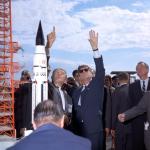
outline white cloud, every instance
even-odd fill
[[[13,25],[13,37],[14,41],[19,41],[21,45],[28,45],[28,47],[22,47],[25,49],[24,54],[24,59],[20,54],[17,58],[21,65],[25,65],[25,68],[29,67],[30,69],[32,66],[32,61],[35,43],[35,38],[39,20],[42,20],[43,29],[46,37],[46,34],[51,31],[53,26],[56,25],[57,39],[53,47],[54,50],[63,51],[72,51],[79,54],[79,58],[83,56],[82,54],[80,57],[80,53],[86,53],[90,52],[90,46],[88,42],[88,31],[92,28],[99,32],[100,39],[99,44],[102,50],[107,50],[127,48],[133,48],[144,49],[140,54],[140,50],[138,53],[132,53],[132,59],[133,61],[128,64],[122,63],[121,57],[125,58],[120,52],[119,63],[118,62],[111,64],[111,58],[116,56],[112,53],[108,62],[105,61],[105,67],[108,70],[121,70],[117,68],[132,70],[139,59],[146,59],[150,56],[149,52],[144,50],[145,49],[150,48],[150,9],[148,5],[146,5],[146,11],[144,11],[145,5],[143,6],[142,1],[138,1],[132,4],[130,10],[126,9],[122,9],[116,6],[98,7],[94,8],[90,7],[87,9],[82,8],[82,3],[87,3],[91,1],[94,3],[94,0],[52,0],[13,0],[12,2],[13,6],[12,11],[13,19],[12,17]],[[68,56],[67,60],[62,56],[59,55],[60,59],[57,58],[58,55],[56,54],[55,58],[51,58],[50,63],[57,64],[64,64],[65,67],[72,68],[84,63],[88,64],[89,60],[87,58],[87,62],[82,62],[82,57],[80,62],[74,61],[73,62],[74,58]],[[132,7],[134,9],[140,9],[140,12],[135,12],[131,11]],[[131,52],[127,55],[130,56]],[[105,58],[109,57],[105,55]],[[94,66],[92,63],[92,67]],[[106,54],[107,52],[103,53]]]
[[[108,50],[109,49],[121,48],[138,47],[150,47],[149,42],[150,44],[150,32],[149,28],[150,24],[150,12],[137,13],[129,11],[130,10],[124,10],[117,7],[104,7],[99,9],[95,8],[86,10],[77,14],[76,17],[83,19],[84,19],[88,22],[92,22],[95,26],[93,27],[100,33],[101,37],[101,41],[102,49]]]
[[[76,19],[68,15],[68,11],[72,11],[70,10],[79,3],[78,1],[70,2],[63,2],[59,0],[42,0],[44,1],[38,0],[32,0],[28,1],[14,1],[13,4],[12,15],[13,13],[13,23],[14,39],[16,40],[20,40],[20,42],[25,44],[25,43],[34,45],[34,42],[39,20],[42,20],[43,28],[45,32],[45,34],[51,31],[53,24],[54,26],[55,24],[58,35],[58,39],[61,38],[71,35],[74,33],[79,32],[81,27],[81,23],[79,19]]]
[[[84,51],[90,48],[88,42],[88,32],[89,28],[81,21],[84,21],[93,24],[93,28],[99,32],[100,36],[99,44],[102,50],[106,50],[119,48],[140,47],[150,47],[150,29],[149,31],[150,23],[150,11],[140,13],[132,12],[128,10],[119,8],[114,6],[108,7],[93,8],[84,10],[80,12],[73,12],[73,16],[69,13],[74,7],[81,3],[81,0],[76,1],[64,2],[57,0],[32,0],[28,1],[13,1],[13,22],[14,40],[20,40],[21,43],[25,43],[29,44],[34,45],[35,37],[36,32],[39,20],[42,19],[43,27],[45,34],[51,31],[53,25],[56,25],[57,37],[57,41],[54,46],[54,48],[69,51],[73,51],[77,52]],[[83,1],[87,2],[88,0]]]

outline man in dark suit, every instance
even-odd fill
[[[32,123],[31,125],[32,120],[31,115],[32,117],[32,107],[31,109],[32,103],[32,95],[31,90],[32,92],[32,86],[30,74],[28,70],[23,70],[21,74],[21,77],[19,87],[15,92],[15,106],[14,104],[15,110],[14,108],[15,116],[15,122],[16,136],[17,138],[21,138],[24,134],[24,132],[27,128],[27,130],[32,129]]]
[[[130,122],[128,122],[124,124],[120,123],[117,118],[118,114],[125,111],[130,108],[130,104],[128,92],[129,84],[128,86],[129,80],[129,76],[128,74],[124,72],[125,73],[121,73],[118,75],[119,83],[120,87],[116,88],[113,94],[112,101],[112,133],[114,134],[115,140],[115,150],[133,150],[132,147],[132,127]]]
[[[150,124],[150,99],[149,101],[150,95],[150,91],[146,92],[138,104],[139,105],[137,105],[123,113],[118,115],[118,119],[122,122],[126,121],[135,117],[144,113],[145,112],[147,112],[147,118],[148,124],[149,122]],[[150,150],[150,129],[149,124],[148,125],[147,123],[146,131],[144,137],[144,139],[146,147],[147,150]]]
[[[52,74],[52,82],[49,82],[48,86],[48,90],[49,94],[48,95],[49,99],[51,99],[55,101],[61,105],[65,113],[69,120],[67,121],[71,120],[72,112],[72,100],[70,96],[68,94],[64,88],[64,85],[66,85],[67,79],[67,75],[65,70],[61,68],[58,68],[54,70]],[[67,125],[64,127],[68,128]]]
[[[60,103],[63,108],[63,110],[67,113],[71,113],[72,109],[72,101],[69,95],[68,95],[63,87],[67,81],[67,74],[65,70],[61,68],[57,68],[53,70],[51,78],[52,80],[52,82],[49,82],[48,85],[48,98],[53,100],[59,103]],[[47,57],[47,62],[49,63],[50,54],[50,50],[52,46],[56,39],[56,36],[55,27],[53,27],[53,31],[48,34],[47,37],[47,42],[45,48],[46,53]],[[51,72],[50,67],[48,63],[48,76],[50,72],[50,70]]]
[[[39,103],[35,109],[34,114],[34,121],[33,125],[35,129],[35,131],[29,135],[18,142],[17,144],[10,148],[7,149],[10,150],[46,150],[50,149],[55,150],[89,150],[91,149],[91,145],[90,141],[81,137],[79,137],[68,131],[64,129],[61,128],[63,128],[64,120],[64,115],[62,107],[57,103],[53,102],[55,101],[48,100],[40,103]]]
[[[89,33],[90,38],[89,39],[94,55],[94,59],[96,66],[96,72],[94,77],[93,78],[93,73],[89,66],[87,65],[82,65],[78,67],[79,77],[80,80],[82,84],[82,86],[77,89],[74,93],[73,98],[73,114],[72,112],[73,118],[73,123],[75,130],[74,132],[79,135],[87,138],[91,140],[92,144],[92,150],[102,150],[103,148],[103,135],[102,116],[102,112],[104,88],[104,80],[105,72],[103,64],[103,60],[99,53],[98,48],[98,32],[96,35],[95,31],[91,30]]]
[[[110,75],[107,75],[105,76],[104,85],[105,83],[104,88],[104,95],[103,110],[103,116],[104,122],[103,120],[105,131],[105,136],[106,142],[104,143],[107,143],[107,140],[110,140],[109,137],[111,129],[112,119],[112,97],[113,93],[115,90],[114,86],[113,88],[112,85],[112,79]],[[115,145],[114,136],[111,135],[112,139],[112,144],[111,149],[115,149]]]
[[[150,90],[150,81],[148,77],[149,67],[146,63],[142,62],[139,62],[136,67],[137,75],[139,76],[140,80],[138,80],[133,83],[129,86],[129,93],[131,104],[131,106],[133,106],[137,105],[140,100],[143,96],[144,92]],[[145,150],[144,141],[144,125],[146,121],[146,117],[144,113],[143,115],[139,116],[132,120],[133,143],[133,149],[141,150]]]

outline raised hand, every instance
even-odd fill
[[[96,32],[94,30],[90,30],[92,31],[89,31],[89,41],[92,48],[92,50],[94,50],[98,49],[98,33],[94,33]]]
[[[47,42],[46,47],[47,49],[51,48],[56,38],[55,26],[54,28],[53,26],[53,31],[47,35]]]
[[[124,122],[125,120],[125,114],[123,113],[118,115],[118,119],[120,122]]]
[[[112,137],[115,137],[115,130],[111,129],[111,133]]]

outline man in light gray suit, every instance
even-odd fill
[[[135,117],[144,113],[145,112],[147,112],[147,124],[145,126],[144,139],[145,145],[147,150],[150,150],[150,129],[149,125],[150,121],[150,99],[149,101],[150,95],[150,91],[149,91],[145,93],[143,97],[138,104],[139,105],[137,105],[134,107],[121,114],[118,115],[118,119],[122,122],[126,121]]]

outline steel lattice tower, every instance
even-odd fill
[[[11,10],[11,0],[0,0],[0,135],[6,135],[10,136],[15,137],[15,132],[14,113],[14,81],[14,74],[16,71],[16,67],[17,69],[19,65],[18,63],[13,61],[14,53],[15,53],[19,50],[17,41],[16,43],[12,42],[12,29]]]

